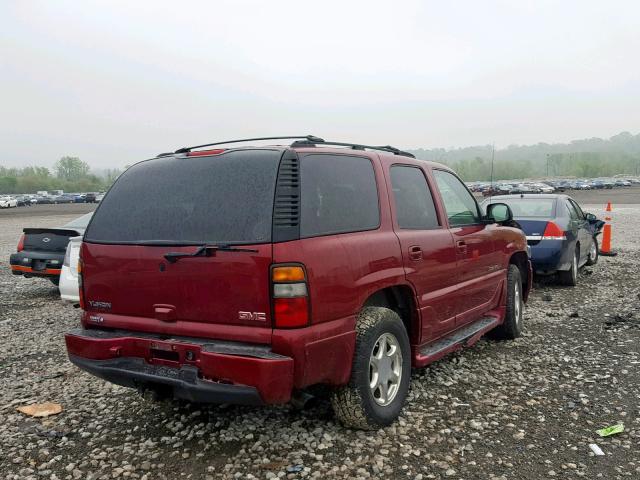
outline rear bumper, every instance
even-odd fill
[[[537,245],[530,245],[531,255],[531,261],[534,272],[538,274],[552,274],[558,271],[570,269],[571,263],[571,259],[567,253],[570,249],[568,249],[565,240],[541,240]]]
[[[56,277],[60,275],[64,259],[64,254],[33,252],[27,251],[10,254],[10,267],[14,275],[23,275],[26,277],[34,276],[51,277]]]
[[[192,366],[184,366],[178,369],[150,365],[140,358],[119,358],[108,360],[92,360],[69,354],[70,361],[80,368],[98,377],[113,383],[127,387],[138,388],[146,386],[162,386],[172,390],[173,397],[194,402],[209,403],[228,403],[250,405],[260,405],[264,403],[258,391],[255,387],[214,382],[200,379],[198,367]]]
[[[268,347],[235,342],[209,340],[184,337],[172,337],[134,332],[77,329],[66,334],[65,339],[70,360],[79,367],[103,379],[124,386],[144,389],[156,387],[170,389],[175,397],[198,402],[248,404],[252,405],[282,403],[289,402],[293,388],[293,376],[294,362],[292,358],[273,353]]]

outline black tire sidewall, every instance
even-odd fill
[[[507,294],[504,327],[508,334],[508,338],[516,338],[521,334],[522,330],[523,301],[522,280],[520,270],[516,265],[510,265],[507,280]],[[516,319],[515,298],[515,289],[519,288],[520,298],[520,305],[519,312],[520,319]]]
[[[594,235],[593,240],[593,242],[595,246],[595,258],[591,258],[591,250],[590,248],[588,258],[587,262],[587,265],[590,266],[594,265],[598,262],[599,256],[599,244],[597,239]]]
[[[352,380],[353,385],[358,391],[362,400],[362,406],[370,423],[381,426],[387,426],[394,422],[400,413],[405,403],[409,388],[411,372],[411,353],[409,339],[405,328],[402,322],[395,312],[389,310],[379,321],[360,336],[354,357],[354,366]],[[379,406],[374,399],[369,384],[369,364],[370,356],[376,341],[383,333],[392,333],[399,342],[403,359],[401,383],[398,391],[392,403],[386,406]]]

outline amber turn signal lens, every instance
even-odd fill
[[[274,267],[272,271],[272,282],[294,282],[305,281],[305,274],[303,268],[299,266],[284,266],[280,267]]]

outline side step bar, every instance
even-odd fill
[[[418,348],[415,354],[415,366],[418,367],[431,363],[464,346],[469,346],[477,342],[481,336],[499,325],[499,320],[497,317],[489,316],[480,319],[455,331],[444,337]]]

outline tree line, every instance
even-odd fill
[[[497,180],[554,177],[574,177],[583,178],[608,177],[620,174],[635,176],[640,175],[640,134],[634,135],[628,132],[623,132],[608,139],[593,138],[573,141],[565,144],[559,143],[555,144],[541,143],[525,146],[511,145],[506,148],[493,151],[493,147],[489,145],[452,149],[419,149],[411,151],[417,158],[446,164],[456,171],[464,180],[471,181],[477,180],[486,181],[491,179],[492,155],[494,155],[493,170],[493,178]]]
[[[553,177],[574,177],[583,178],[608,177],[620,174],[640,176],[640,134],[634,135],[628,132],[623,132],[608,139],[594,138],[577,140],[567,143],[524,145],[513,145],[493,151],[492,145],[447,149],[438,148],[409,150],[418,158],[446,164],[455,170],[465,181],[487,181],[491,179],[493,154],[493,180],[500,180]],[[51,172],[47,167],[30,166],[22,168],[9,168],[0,166],[0,194],[23,193],[34,193],[38,191],[59,189],[68,192],[104,191],[109,188],[122,171],[117,169],[105,170],[98,174],[92,172],[88,164],[76,157],[61,157]]]
[[[97,192],[106,190],[122,172],[118,169],[106,170],[99,175],[91,172],[90,165],[76,157],[64,156],[54,166],[53,171],[46,167],[34,166],[29,166],[21,168],[11,168],[0,166],[0,194],[33,193],[40,191],[62,190],[66,192]]]

